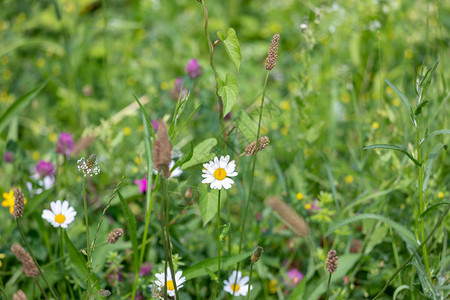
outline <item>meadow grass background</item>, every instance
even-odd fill
[[[439,62],[426,97],[429,102],[422,112],[422,134],[449,127],[449,77],[448,66],[450,18],[450,3],[443,1],[237,1],[208,1],[208,31],[213,41],[217,39],[216,32],[231,27],[236,30],[242,56],[241,66],[238,73],[221,44],[215,47],[214,63],[220,76],[232,71],[238,79],[239,96],[225,124],[228,129],[236,126],[223,148],[214,76],[209,63],[209,51],[204,32],[203,6],[196,1],[14,1],[4,0],[0,12],[0,109],[1,115],[21,96],[48,80],[42,91],[0,131],[0,153],[14,152],[14,163],[0,162],[0,192],[8,192],[12,186],[25,187],[39,159],[50,161],[58,167],[55,187],[34,197],[24,188],[28,201],[22,223],[27,237],[50,282],[56,286],[63,275],[58,258],[59,232],[39,217],[50,201],[67,199],[79,214],[66,231],[77,249],[85,247],[82,194],[82,177],[75,166],[78,158],[96,152],[102,172],[87,184],[91,233],[95,230],[114,188],[125,174],[120,190],[136,218],[139,243],[144,230],[145,200],[134,180],[143,178],[147,171],[144,124],[133,94],[140,98],[151,120],[163,119],[170,124],[179,94],[173,91],[177,77],[191,93],[176,128],[179,133],[172,143],[180,158],[204,140],[215,138],[218,142],[210,153],[237,157],[253,139],[248,129],[256,127],[265,74],[264,63],[272,36],[277,32],[281,35],[276,68],[270,72],[260,134],[269,136],[272,144],[258,154],[250,211],[246,224],[243,252],[253,251],[258,244],[264,248],[263,258],[254,267],[252,299],[302,299],[291,295],[296,287],[285,274],[294,267],[303,273],[305,289],[303,299],[318,299],[324,292],[322,284],[327,280],[323,263],[330,247],[344,258],[332,284],[332,299],[368,299],[374,297],[397,268],[410,254],[399,233],[380,221],[367,219],[349,224],[324,237],[331,226],[354,215],[366,213],[381,215],[399,223],[419,237],[414,218],[418,217],[417,167],[400,152],[362,149],[369,144],[399,144],[415,155],[416,132],[401,99],[382,79],[387,78],[415,103],[414,82],[421,64],[431,67]],[[184,270],[206,259],[217,256],[215,219],[204,227],[198,199],[210,190],[201,180],[201,164],[183,168],[183,175],[169,182],[172,227],[171,234],[176,266]],[[113,299],[129,299],[134,280],[134,271],[129,233],[119,243],[96,248],[93,262],[100,286],[111,290]],[[231,223],[223,243],[223,255],[237,255],[244,202],[247,197],[252,159],[244,156],[237,160],[236,184],[223,195],[222,223]],[[12,243],[22,241],[8,208],[0,207],[0,252],[5,254],[0,271],[5,294],[10,298],[20,287],[32,299],[39,297],[33,282],[21,274],[21,266],[9,250]],[[151,300],[148,287],[163,268],[164,253],[158,217],[160,201],[157,195],[150,223],[148,252],[145,260],[154,264],[151,273],[140,278],[138,286],[141,296]],[[426,207],[449,199],[450,162],[445,148],[435,156],[424,195]],[[432,284],[448,294],[447,233],[443,228],[449,225],[448,216],[428,245],[429,263],[435,271]],[[392,299],[397,288],[402,287],[396,299],[425,299],[427,294],[414,267],[403,270],[386,291],[383,299]],[[267,195],[278,195],[306,220],[310,228],[309,238],[298,237],[266,203]],[[214,287],[213,280],[206,274],[185,283],[180,299],[205,299],[210,297]],[[77,143],[91,137],[93,142],[65,160],[55,152],[55,144],[62,131],[72,133]],[[112,229],[127,226],[117,196],[108,211],[98,237],[101,244]],[[84,287],[68,255],[65,282],[73,287],[77,298]],[[448,144],[448,134],[427,139],[422,148],[426,159],[438,143]],[[192,58],[198,59],[202,72],[198,78],[190,79],[184,67]],[[113,266],[120,266],[124,280],[111,284],[105,279]],[[423,218],[428,233],[439,217],[444,205]],[[199,110],[185,127],[181,126],[198,105]],[[249,259],[241,264],[241,270],[248,276]],[[227,279],[232,270],[232,266],[224,269],[221,279]],[[313,211],[308,205],[317,204],[322,210]],[[229,299],[222,291],[218,298]]]

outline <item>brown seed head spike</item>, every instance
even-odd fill
[[[251,261],[252,263],[256,263],[260,258],[263,252],[264,252],[262,247],[258,246],[255,251],[253,255],[251,257]]]
[[[123,234],[123,229],[121,228],[117,228],[108,234],[107,242],[111,244],[115,244],[120,238]]]
[[[269,206],[278,213],[283,220],[288,224],[295,233],[302,237],[309,235],[309,228],[307,224],[301,216],[297,213],[296,213],[294,209],[286,204],[280,197],[276,196],[270,196],[267,201],[268,206]]]
[[[12,245],[11,250],[15,255],[21,262],[23,271],[27,277],[36,277],[40,274],[32,258],[28,252],[19,244],[16,243]]]
[[[258,147],[256,150],[256,141],[255,141],[251,143],[246,146],[244,151],[247,156],[251,156],[257,152],[261,151],[262,150],[268,146],[270,142],[270,139],[266,136],[264,136],[258,139]]]
[[[337,254],[335,250],[330,250],[328,253],[326,261],[326,268],[329,273],[334,273],[336,270],[338,266],[338,258]]]
[[[278,48],[280,35],[278,33],[274,35],[268,51],[268,55],[266,59],[266,65],[265,63],[266,69],[267,70],[271,70],[276,66]]]
[[[21,290],[18,290],[17,293],[16,292],[13,296],[13,300],[27,300],[26,294]]]
[[[154,143],[153,150],[153,160],[155,168],[159,171],[162,171],[165,178],[170,178],[170,172],[169,165],[171,161],[172,146],[169,140],[168,132],[165,124],[162,120],[159,125],[157,136]]]
[[[17,219],[21,217],[22,217],[24,209],[25,202],[25,198],[23,193],[21,189],[19,188],[15,188],[14,191],[14,199],[13,216]]]

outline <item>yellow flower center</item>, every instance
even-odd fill
[[[55,216],[55,222],[56,222],[60,224],[65,223],[63,222],[67,219],[66,218],[64,215],[60,214],[59,214]]]
[[[214,177],[218,180],[222,180],[226,178],[227,174],[225,170],[226,169],[220,168],[219,168],[214,171]]]
[[[231,289],[235,292],[239,291],[240,287],[238,284],[232,284],[231,287]]]
[[[170,281],[167,281],[167,289],[173,291],[174,289],[174,284],[172,280],[168,280]]]

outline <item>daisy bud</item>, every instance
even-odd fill
[[[258,139],[258,146],[256,149],[256,141],[253,142],[249,144],[245,147],[245,152],[247,156],[251,156],[257,152],[261,151],[262,150],[268,146],[270,142],[269,138],[266,136],[265,136]]]
[[[23,193],[21,189],[20,188],[16,188],[15,190],[14,188],[14,201],[13,216],[17,219],[21,217],[22,217],[25,204],[25,198]]]
[[[36,277],[40,274],[32,258],[28,252],[19,244],[16,243],[12,245],[11,250],[14,254],[21,262],[23,271],[27,277]]]
[[[170,142],[167,130],[165,123],[161,120],[159,127],[157,137],[155,140],[153,150],[153,160],[154,166],[158,171],[162,171],[164,176],[166,179],[170,177],[170,172],[169,165],[171,161],[172,146]]]
[[[25,294],[22,290],[18,290],[17,293],[16,292],[13,296],[13,300],[27,300],[27,298]]]
[[[108,290],[100,289],[98,292],[98,294],[104,297],[107,297],[111,295],[111,292]]]
[[[108,234],[107,242],[111,244],[115,244],[123,234],[123,229],[121,228],[117,228]]]
[[[263,248],[259,246],[258,246],[254,252],[254,253],[251,257],[251,261],[252,263],[256,263],[260,258],[263,252]]]
[[[274,35],[268,51],[268,55],[266,59],[266,65],[265,63],[266,69],[267,70],[271,70],[275,67],[277,59],[277,55],[279,40],[280,36],[278,33]]]
[[[338,266],[338,258],[337,254],[335,250],[330,250],[328,253],[326,261],[326,268],[329,273],[334,273],[336,270]]]
[[[267,204],[280,215],[281,218],[286,221],[287,224],[289,224],[293,231],[300,236],[307,236],[309,232],[309,228],[307,224],[304,220],[300,215],[296,213],[294,209],[286,204],[283,200],[276,196],[272,196],[267,200]]]

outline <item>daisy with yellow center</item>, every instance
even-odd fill
[[[234,181],[230,178],[239,175],[235,170],[236,165],[234,160],[230,162],[230,156],[228,155],[226,156],[221,156],[219,160],[216,156],[213,161],[208,162],[210,163],[203,164],[204,169],[202,171],[204,174],[201,175],[206,179],[203,179],[202,183],[210,183],[210,187],[213,189],[223,189],[221,188],[230,189]]]
[[[224,291],[236,296],[246,296],[248,291],[248,287],[249,277],[247,276],[242,277],[242,273],[239,271],[234,270],[228,280],[224,280]],[[252,290],[253,286],[250,286],[250,290]]]
[[[15,198],[14,200],[14,192],[12,189],[7,193],[3,193],[3,197],[4,199],[1,204],[2,204],[3,207],[9,207],[10,212],[11,216],[13,214]],[[25,198],[24,204],[27,204],[27,199]]]
[[[167,281],[165,285],[165,276],[164,272],[155,274],[155,275],[157,279],[155,283],[160,289],[161,290],[163,290],[164,286],[167,286],[167,295],[171,297],[175,297],[175,286],[171,273],[170,268],[167,268]],[[185,277],[182,277],[182,271],[178,271],[175,275],[175,279],[177,290],[178,290],[183,287],[183,283],[186,281]]]
[[[69,207],[69,201],[62,201],[58,200],[55,202],[50,202],[51,210],[45,209],[42,214],[42,218],[46,220],[50,223],[55,227],[59,227],[66,228],[71,223],[72,223],[77,213],[76,212],[73,207]]]

